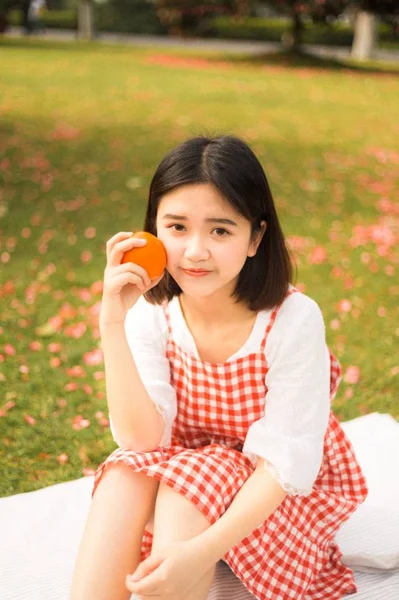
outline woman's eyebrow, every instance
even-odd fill
[[[238,226],[237,223],[229,219],[222,218],[218,218],[214,217],[216,218],[207,218],[206,217],[205,222],[209,222],[222,224],[226,224],[234,226]],[[168,214],[166,214],[161,218],[166,219],[170,219],[183,221],[187,221],[188,219],[187,217],[178,215]]]

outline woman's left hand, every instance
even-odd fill
[[[186,541],[173,543],[155,552],[138,566],[134,574],[126,576],[126,586],[131,592],[140,596],[159,597],[177,600],[184,600],[188,593],[213,565],[206,558],[206,553],[200,549],[200,544],[194,539]]]

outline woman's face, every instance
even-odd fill
[[[262,236],[258,235],[256,240],[251,241],[251,224],[227,202],[212,185],[207,183],[181,186],[167,194],[160,201],[156,220],[157,236],[165,246],[167,254],[167,269],[185,294],[200,297],[207,297],[223,289],[230,295],[234,292],[239,274],[247,258],[255,255]]]

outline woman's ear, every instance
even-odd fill
[[[249,248],[247,256],[251,257],[255,256],[258,249],[260,243],[266,231],[267,227],[267,222],[265,221],[261,221],[261,222],[258,229],[257,229],[250,242]]]

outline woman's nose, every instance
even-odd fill
[[[189,241],[186,247],[185,252],[185,257],[192,260],[203,260],[208,258],[209,252],[205,244],[201,240],[201,239],[197,237],[192,237]]]

